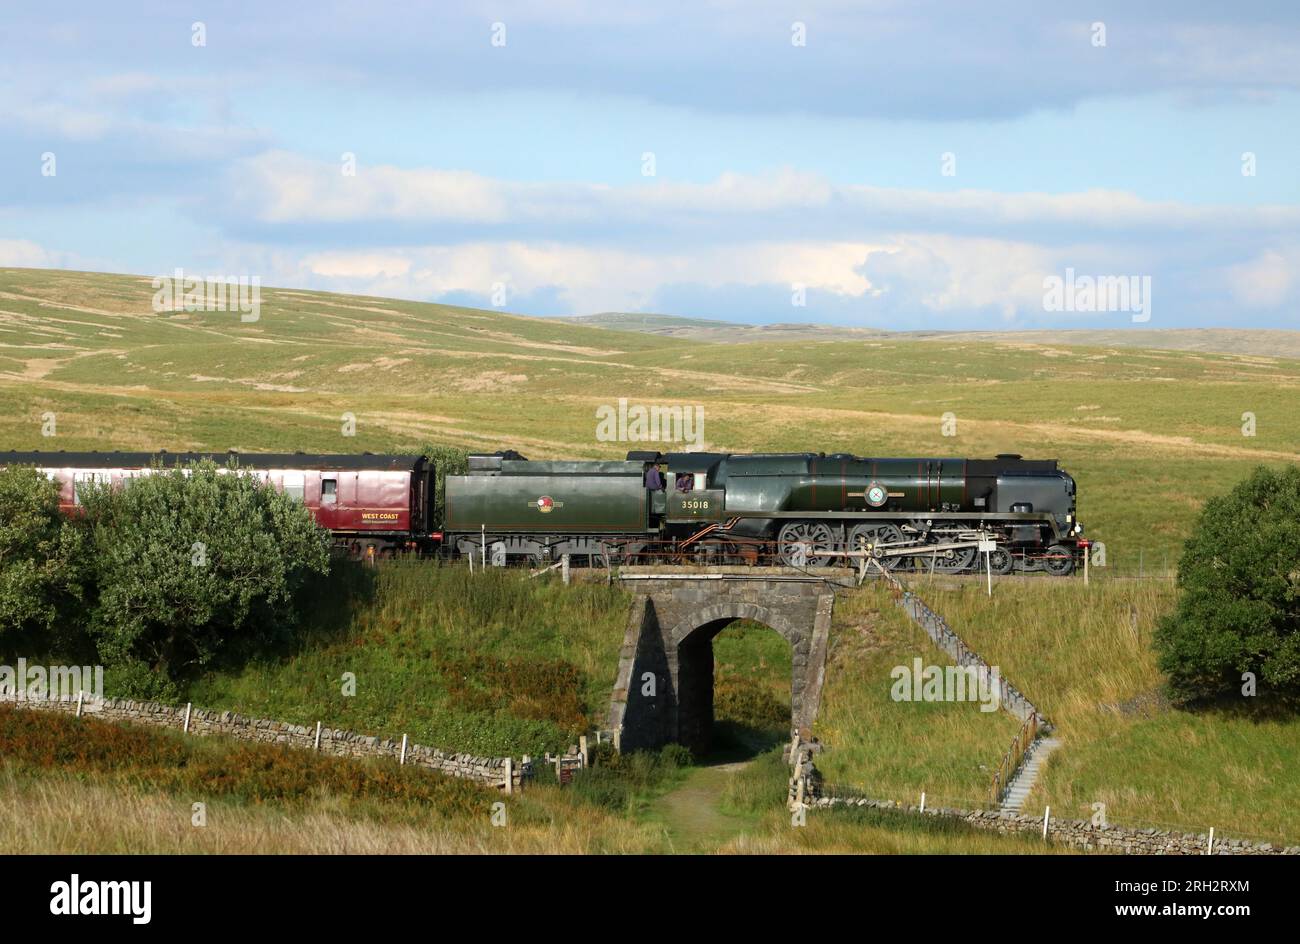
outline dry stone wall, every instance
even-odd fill
[[[1081,820],[1050,819],[1046,836],[1052,841],[1085,850],[1127,854],[1168,855],[1205,855],[1209,847],[1210,835],[1128,827],[1111,824],[1100,826]],[[822,796],[804,800],[809,807],[821,809],[870,808],[962,820],[973,827],[1009,834],[1043,835],[1043,819],[1004,811],[945,808],[928,808],[922,811],[918,807],[859,797]],[[1300,855],[1300,846],[1287,847],[1238,839],[1216,837],[1211,855]]]
[[[278,744],[328,755],[360,758],[381,757],[399,761],[402,755],[402,742],[321,726],[318,746],[316,728],[279,721],[246,717],[232,712],[190,708],[188,733],[200,736],[220,735],[249,741]],[[448,752],[408,742],[405,753],[405,763],[433,770],[443,774],[501,788],[505,787],[507,765],[510,771],[512,789],[518,788],[531,773],[531,764],[508,758],[492,758]],[[187,707],[129,700],[94,700],[86,698],[80,708],[83,715],[108,721],[180,729],[185,729]],[[78,705],[76,698],[19,700],[9,697],[2,701],[23,709],[77,713]]]

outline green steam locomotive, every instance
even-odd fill
[[[622,461],[530,461],[514,452],[470,456],[468,474],[447,477],[441,540],[445,553],[479,556],[499,565],[523,558],[538,566],[568,553],[597,562],[738,563],[812,567],[855,563],[868,556],[883,568],[919,567],[949,574],[990,568],[1001,575],[1020,569],[1062,576],[1073,573],[1088,545],[1076,515],[1076,481],[1053,460],[1028,460],[1010,453],[990,459],[934,458],[866,458],[848,454],[784,453],[743,455],[705,452],[668,453],[633,451]]]

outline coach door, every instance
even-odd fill
[[[339,497],[340,474],[335,471],[323,471],[320,475],[320,486],[318,503],[317,519],[321,526],[333,530],[337,530],[339,526]]]
[[[335,512],[337,528],[341,530],[357,530],[360,525],[360,513],[357,507],[358,495],[358,472],[340,470],[329,474],[334,475],[337,481],[337,494]]]

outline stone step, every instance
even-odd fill
[[[1022,810],[1024,803],[1037,781],[1040,769],[1049,755],[1061,745],[1060,739],[1051,737],[1037,739],[1030,747],[1016,775],[1011,782],[1000,807],[1004,811],[1017,813]]]

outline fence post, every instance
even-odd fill
[[[513,794],[513,759],[506,756],[504,764],[504,790],[507,795]]]
[[[1206,855],[1213,855],[1214,837],[1214,827],[1210,827]]]
[[[404,765],[407,751],[408,741],[408,735],[404,734],[402,739],[401,750],[399,760],[399,765]]]
[[[319,720],[316,725],[314,744],[314,750],[319,752],[320,746],[322,724]]]
[[[919,812],[924,813],[925,809],[926,795],[925,791],[922,791],[920,797],[920,803]]]
[[[570,563],[570,555],[566,553],[562,555],[562,581],[565,586],[569,585],[571,580]]]
[[[77,718],[81,717],[82,712],[84,691],[79,691],[77,700],[76,715]]]
[[[184,719],[183,729],[183,733],[188,733],[191,715],[192,703],[187,703]]]
[[[481,568],[485,571],[487,566],[486,547],[485,524],[481,524]]]
[[[586,735],[580,735],[579,740],[579,755],[581,759],[581,764],[582,768],[588,767],[588,740]]]
[[[1042,832],[1042,837],[1045,841],[1048,836],[1050,810],[1050,806],[1045,806],[1045,809]]]

